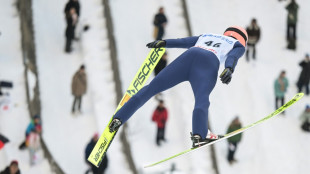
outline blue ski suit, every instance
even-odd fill
[[[197,44],[199,40],[205,38],[201,38],[205,36],[211,37],[205,33],[204,35],[189,37],[178,39],[166,39],[166,48],[188,48],[188,50],[183,53],[159,73],[149,84],[144,87],[129,100],[113,117],[119,119],[123,124],[142,106],[153,96],[178,84],[185,81],[189,81],[193,91],[195,99],[195,104],[192,116],[192,131],[194,135],[197,134],[202,137],[206,137],[208,130],[208,110],[210,103],[209,96],[215,85],[217,80],[220,63],[220,60],[217,55],[221,50],[219,45],[224,47],[225,42],[229,39],[229,43],[232,44],[226,52],[228,53],[221,57],[225,60],[225,66],[234,69],[239,58],[244,54],[245,50],[244,46],[240,42],[233,38],[221,35],[211,35],[215,39],[221,38],[222,44],[213,45],[216,50],[212,49],[208,50]],[[204,43],[204,40],[202,40],[201,44],[207,44],[212,46],[210,41]]]

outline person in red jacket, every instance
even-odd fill
[[[153,113],[152,120],[152,121],[156,122],[157,126],[157,133],[156,142],[158,146],[160,146],[160,142],[161,140],[165,141],[165,126],[167,121],[168,115],[168,113],[166,107],[164,105],[164,101],[160,99],[159,104]]]
[[[9,139],[4,136],[0,134],[0,151],[2,149],[7,142],[9,142]]]

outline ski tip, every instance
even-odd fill
[[[294,97],[295,100],[297,101],[303,97],[304,95],[304,93],[297,93]]]
[[[304,93],[299,93],[296,95],[300,97],[304,96]]]

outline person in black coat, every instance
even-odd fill
[[[155,15],[154,22],[153,22],[157,32],[155,32],[155,36],[156,40],[162,40],[164,33],[164,29],[167,23],[167,19],[164,13],[164,8],[162,7],[160,7],[159,11],[160,12]]]
[[[306,54],[306,56],[304,60],[299,63],[299,64],[302,68],[302,70],[300,74],[298,82],[297,81],[298,92],[301,92],[303,87],[307,88],[306,89],[306,95],[309,95],[309,88],[310,72],[310,59],[309,54]]]
[[[21,173],[18,166],[18,161],[14,160],[13,160],[10,165],[11,166],[6,167],[5,170],[1,171],[0,174],[19,174]]]
[[[80,16],[80,5],[78,0],[69,0],[69,2],[67,2],[67,3],[64,10],[66,16],[69,15],[71,7],[72,8],[74,8],[78,16]]]
[[[298,12],[299,6],[296,2],[295,0],[291,0],[291,1],[286,7],[287,12],[288,10],[287,21],[287,34],[286,38],[288,42],[287,48],[293,50],[297,49],[296,48],[296,33],[297,29],[296,28],[298,20]]]
[[[254,60],[256,57],[256,49],[255,47],[258,42],[260,38],[260,27],[259,27],[255,18],[253,18],[251,22],[250,26],[247,27],[246,30],[248,34],[248,38],[246,56],[246,60],[249,61],[249,50],[252,49],[252,56]]]
[[[92,138],[90,142],[87,145],[85,151],[85,157],[86,163],[90,165],[91,167],[92,168],[88,170],[87,169],[86,174],[91,170],[93,174],[104,174],[104,172],[106,169],[108,165],[108,160],[107,155],[106,153],[99,167],[98,168],[92,164],[88,161],[88,158],[96,144],[98,140],[99,135],[96,133]]]
[[[167,63],[167,53],[164,53],[164,54],[160,60],[159,61],[154,70],[155,76],[163,69],[166,67]]]
[[[69,53],[70,52],[72,51],[71,45],[72,43],[72,41],[75,37],[75,29],[77,22],[78,19],[77,16],[75,9],[76,8],[71,8],[69,13],[70,14],[66,16],[67,26],[65,33],[66,39],[65,52]]]

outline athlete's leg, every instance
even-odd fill
[[[188,50],[181,55],[174,61],[161,71],[150,83],[150,84],[144,87],[127,102],[113,117],[121,120],[122,124],[126,122],[137,110],[147,102],[150,98],[156,94],[172,87],[184,81],[188,80],[188,76],[192,60],[191,58],[193,55],[192,51]]]
[[[212,52],[205,57],[198,58],[194,63],[195,68],[191,69],[191,74],[189,80],[191,84],[195,97],[195,107],[193,112],[192,123],[192,130],[194,135],[197,134],[201,136],[201,138],[205,138],[208,132],[208,109],[210,104],[209,100],[209,96],[214,87],[216,83],[218,74],[219,61]]]

